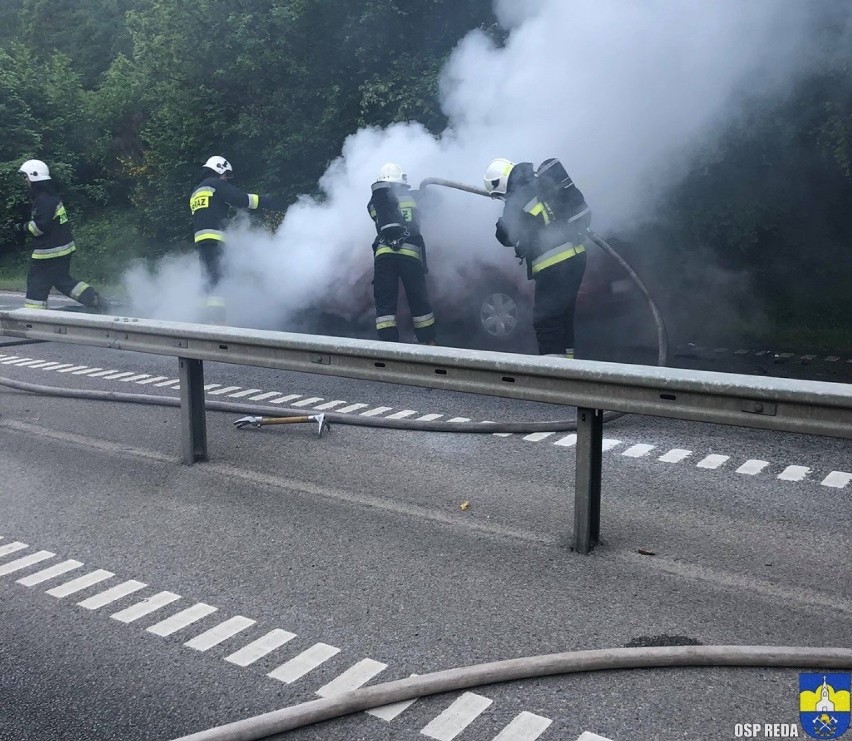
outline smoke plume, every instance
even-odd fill
[[[738,100],[751,93],[781,91],[797,75],[809,21],[818,4],[787,0],[715,0],[711,2],[659,0],[495,0],[495,9],[506,38],[501,44],[482,31],[474,30],[459,43],[443,71],[440,101],[450,125],[437,137],[415,122],[353,132],[319,182],[324,198],[301,197],[290,209],[274,235],[237,220],[229,231],[225,293],[231,325],[285,329],[293,326],[300,313],[370,316],[371,243],[375,232],[366,210],[371,185],[385,161],[401,162],[414,188],[425,177],[442,177],[481,186],[483,169],[494,156],[537,163],[558,156],[583,192],[593,211],[593,227],[603,235],[629,228],[660,208],[659,195],[683,174],[691,153],[735,114]],[[482,197],[438,188],[441,197],[423,223],[433,281],[439,287],[435,302],[468,292],[471,278],[489,264],[523,281],[523,269],[494,238],[494,223],[501,206]],[[161,265],[153,275],[137,270],[126,278],[137,312],[162,318],[196,321],[201,303],[198,265],[181,261]]]

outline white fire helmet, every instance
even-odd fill
[[[402,167],[396,163],[390,162],[383,165],[378,176],[378,181],[407,184],[407,176]]]
[[[18,172],[24,174],[30,182],[50,180],[51,178],[48,166],[43,161],[37,160],[28,160],[22,164]]]
[[[224,157],[218,156],[212,156],[205,162],[204,167],[212,170],[221,175],[227,173],[233,174],[233,170],[231,164]]]
[[[495,158],[488,166],[484,175],[484,181],[486,190],[492,197],[505,196],[507,190],[508,176],[516,164],[504,158]]]

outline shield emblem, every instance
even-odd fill
[[[804,730],[809,736],[819,739],[835,739],[841,737],[850,727],[850,696],[852,696],[852,673],[800,673],[799,682],[800,722]]]

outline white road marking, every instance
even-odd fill
[[[242,398],[262,391],[262,389],[254,388],[248,389],[228,394],[229,397],[234,398]]]
[[[135,382],[139,381],[143,379],[150,378],[150,374],[135,374],[125,378],[120,379],[124,382]]]
[[[20,550],[26,549],[28,545],[19,541],[15,541],[1,547],[0,548],[0,557],[5,556]]]
[[[696,467],[707,469],[717,469],[730,459],[730,457],[725,455],[710,454],[696,464]]]
[[[292,406],[297,407],[301,407],[310,406],[318,402],[323,401],[323,397],[310,397],[297,402],[294,402]]]
[[[72,366],[68,368],[56,371],[62,373],[69,373],[80,370],[88,369],[88,366],[82,365]]]
[[[608,451],[616,447],[622,443],[622,440],[603,438],[602,443],[602,451]]]
[[[835,488],[843,488],[851,482],[852,482],[852,473],[849,473],[837,471],[831,471],[821,483],[822,485]]]
[[[91,378],[102,377],[113,373],[120,372],[115,369],[109,369],[107,370],[102,370],[97,372],[85,374]]]
[[[115,573],[101,569],[94,571],[53,588],[47,591],[46,593],[58,598],[63,598],[70,595],[113,577]]]
[[[274,397],[280,395],[280,392],[276,391],[271,392],[265,392],[251,397],[250,400],[255,401],[260,401]]]
[[[18,580],[17,583],[29,587],[33,586],[80,567],[84,563],[71,559],[73,560],[67,560]]]
[[[388,419],[402,419],[410,417],[418,413],[416,410],[403,410],[387,416]]]
[[[226,657],[225,661],[243,667],[250,665],[296,637],[296,634],[280,629],[274,629],[265,635]]]
[[[769,462],[755,459],[750,459],[743,464],[735,471],[738,473],[748,475],[757,475],[769,465]]]
[[[827,356],[824,360],[827,362],[836,362],[840,360],[840,356]]]
[[[444,416],[443,414],[429,413],[418,417],[416,421],[433,421],[438,419]]]
[[[611,741],[611,739],[606,738],[593,733],[588,732],[584,732],[576,741]]]
[[[170,386],[176,387],[180,384],[179,379],[173,379],[156,383],[155,386],[159,387],[163,387]]]
[[[445,420],[449,423],[460,423],[471,422],[470,418],[460,417],[455,417],[447,420]]]
[[[147,584],[134,580],[129,580],[104,591],[94,595],[76,604],[86,609],[94,610],[116,601],[128,595],[145,588]]]
[[[275,404],[281,404],[301,398],[302,395],[298,394],[291,394],[287,395],[281,396],[279,398],[273,399],[269,402]]]
[[[691,450],[674,448],[658,458],[659,461],[669,463],[677,463],[682,461],[693,454]]]
[[[242,631],[255,624],[255,620],[242,616],[235,616],[204,632],[183,644],[198,651],[205,651],[221,643]]]
[[[166,637],[215,612],[218,608],[202,603],[198,603],[193,606],[182,611],[148,628],[147,631],[160,636]]]
[[[213,389],[221,387],[221,384],[215,383],[211,383],[213,384],[207,384],[203,387],[205,392],[208,392],[213,390]]]
[[[57,554],[47,551],[37,551],[39,552],[11,561],[0,566],[0,576],[12,573],[55,556]]]
[[[635,444],[621,453],[622,456],[637,458],[646,456],[656,446],[645,444]]]
[[[555,434],[555,432],[552,431],[548,432],[538,432],[529,434],[523,437],[522,439],[532,442],[537,442],[545,439]]]
[[[167,591],[163,591],[150,597],[127,608],[111,615],[112,618],[125,623],[130,623],[180,599],[180,595],[175,594]]]
[[[123,379],[134,374],[132,371],[126,371],[124,372],[119,372],[112,374],[105,375],[104,378],[106,380],[114,380]]]
[[[324,643],[318,643],[275,669],[267,675],[284,683],[292,683],[319,666],[338,653],[340,649]]]
[[[811,469],[807,467],[791,465],[787,467],[782,473],[777,476],[778,479],[790,481],[802,481],[810,473]]]
[[[354,403],[356,404],[351,404],[342,408],[337,410],[337,412],[342,413],[349,413],[361,409],[365,408],[369,405],[362,403]]]
[[[514,433],[492,433],[492,436],[507,438],[512,436]],[[481,424],[496,424],[496,422],[489,420],[484,420]]]
[[[242,388],[238,386],[226,386],[210,392],[209,395],[213,396],[227,394],[231,392],[240,390]]]
[[[19,366],[24,365],[24,366],[28,365],[32,363],[39,362],[39,359],[24,358],[15,356],[13,356],[13,359],[1,361],[4,364]]]
[[[531,713],[523,711],[514,718],[492,741],[533,741],[539,738],[552,723],[551,719]]]
[[[44,366],[43,369],[55,371],[62,372],[62,369],[66,369],[73,366],[71,363],[57,363],[51,366]]]
[[[102,370],[101,368],[97,367],[87,367],[85,369],[73,372],[74,375],[88,375],[91,373]]]
[[[37,360],[31,361],[27,363],[18,364],[22,367],[27,366],[31,368],[41,368],[52,364],[59,365],[59,363],[55,363],[55,361],[40,359],[42,360]]]
[[[360,688],[374,677],[387,668],[386,664],[367,658],[355,664],[340,675],[316,691],[317,696],[327,697]]]
[[[378,416],[393,409],[390,407],[380,406],[361,413],[361,416],[365,416],[369,417]]]
[[[412,699],[390,704],[364,711],[367,714],[389,722],[397,717],[405,710],[417,701],[417,697]],[[414,677],[419,676],[416,674],[411,674],[410,677]]]
[[[144,380],[138,382],[139,385],[146,385],[154,383],[160,381],[164,380],[168,377],[160,376],[155,376],[155,377]]]
[[[451,705],[422,729],[419,733],[441,741],[451,741],[469,725],[492,704],[493,700],[489,698],[469,692],[465,692]]]
[[[342,404],[346,404],[346,401],[342,400],[333,400],[320,405],[315,408],[318,410],[326,410],[331,409]]]
[[[552,444],[565,447],[572,447],[576,445],[577,439],[577,433],[571,433],[557,440]]]

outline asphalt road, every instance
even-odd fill
[[[327,684],[377,682],[486,661],[572,650],[669,643],[852,646],[852,537],[852,459],[849,442],[630,416],[607,425],[601,547],[586,558],[565,549],[572,517],[573,451],[565,434],[528,437],[399,432],[338,425],[320,440],[307,425],[237,431],[231,414],[208,414],[210,463],[183,466],[177,409],[41,397],[0,388],[0,663],[0,739],[167,739],[317,697]],[[537,679],[419,700],[388,721],[364,713],[288,734],[291,739],[457,739],[461,741],[602,738],[620,741],[736,738],[736,723],[797,723],[799,671],[795,670],[687,669],[629,671]],[[528,420],[571,417],[571,409],[460,394],[207,363],[204,379],[213,398],[329,408],[353,415]],[[0,375],[45,385],[177,395],[175,359],[57,344],[0,347]]]

